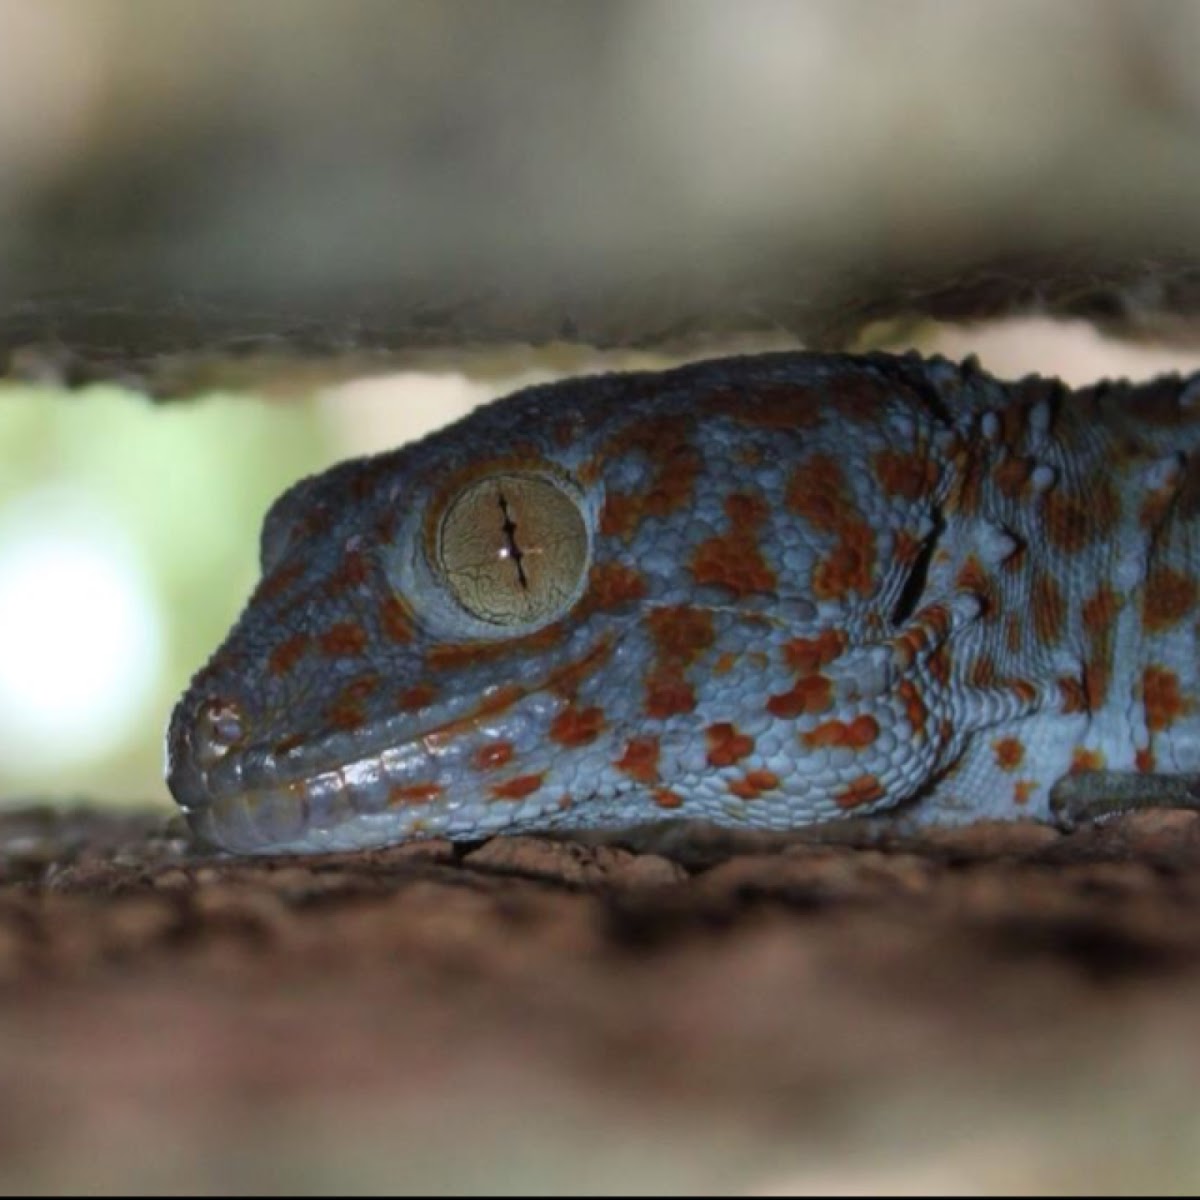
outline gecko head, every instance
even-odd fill
[[[261,541],[262,577],[241,617],[175,708],[168,733],[168,785],[200,837],[238,852],[303,852],[380,846],[429,835],[463,839],[554,826],[611,826],[682,815],[777,827],[864,811],[912,791],[944,759],[942,734],[922,738],[929,762],[907,747],[944,687],[923,664],[951,634],[950,610],[926,584],[941,526],[930,515],[940,473],[918,454],[924,438],[908,409],[865,426],[862,415],[893,402],[880,366],[855,367],[838,358],[771,356],[703,364],[659,375],[598,377],[526,391],[485,408],[422,442],[373,458],[347,462],[291,488],[266,515]],[[919,693],[896,686],[897,672],[925,680]],[[882,469],[892,486],[873,485]]]
[[[593,569],[597,504],[572,466],[535,439],[510,440],[483,457],[477,449],[489,426],[482,415],[474,437],[441,436],[387,455],[346,463],[293,486],[268,512],[261,535],[261,580],[226,640],[195,678],[173,712],[167,737],[168,786],[201,838],[237,852],[313,851],[374,846],[425,835],[478,836],[519,823],[540,824],[563,804],[563,792],[541,787],[550,738],[580,742],[599,733],[574,703],[582,683],[610,658],[642,587]]]

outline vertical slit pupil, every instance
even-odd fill
[[[516,566],[518,581],[523,590],[528,588],[528,581],[523,565],[523,555],[516,538],[517,526],[510,513],[508,502],[502,491],[498,493],[498,501],[503,517],[502,529],[505,535],[508,551]]]

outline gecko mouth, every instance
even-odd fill
[[[481,693],[456,696],[418,714],[394,714],[375,726],[368,741],[359,734],[337,732],[281,750],[245,744],[245,724],[236,705],[228,700],[184,698],[173,714],[167,741],[167,785],[196,835],[204,842],[234,853],[290,853],[366,848],[421,837],[454,834],[457,826],[476,836],[512,823],[514,812],[511,803],[499,811],[471,786],[472,759],[501,743],[514,747],[527,772],[536,735],[566,703],[564,684],[580,682],[608,658],[615,640],[608,636],[575,660],[527,683],[495,685]],[[533,796],[523,804],[533,809],[540,803]]]

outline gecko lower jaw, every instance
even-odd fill
[[[233,752],[209,766],[196,751],[190,732],[171,734],[167,785],[196,835],[205,842],[234,853],[303,852],[361,848],[446,832],[459,805],[433,782],[463,755],[462,747],[451,739],[439,740],[436,732],[408,731],[373,748],[352,751],[343,735],[338,752],[319,760],[311,749],[304,763],[282,762],[275,756]]]
[[[279,754],[246,745],[222,745],[220,755],[212,753],[209,736],[214,722],[195,718],[213,712],[218,701],[185,699],[173,716],[167,739],[167,785],[195,834],[204,842],[234,853],[304,853],[365,848],[432,836],[482,836],[510,825],[517,814],[511,804],[498,811],[472,794],[468,757],[496,739],[520,744],[530,728],[549,722],[562,702],[539,679],[497,713],[480,709],[487,695],[457,696],[422,714],[394,715],[366,740],[361,733],[335,733]],[[219,703],[223,720],[233,706],[223,699]],[[464,781],[460,787],[442,785],[447,779]],[[538,804],[532,799],[521,804],[531,812]],[[221,727],[227,735],[231,727],[226,718]]]

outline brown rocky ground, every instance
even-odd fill
[[[520,838],[461,848],[434,842],[371,855],[253,862],[198,856],[159,815],[123,817],[83,811],[12,813],[0,824],[0,1189],[517,1191],[870,1189],[1173,1190],[1200,1182],[1197,1009],[1200,1004],[1200,816],[1149,813],[1067,835],[1032,826],[995,827],[883,847],[727,839],[701,830],[641,840],[653,850]]]

